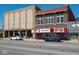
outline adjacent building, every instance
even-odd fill
[[[64,37],[62,38],[67,39],[68,35],[68,33],[67,22],[71,21],[75,21],[75,18],[69,6],[65,6],[63,7],[55,8],[51,9],[38,11],[35,13],[36,17],[35,22],[35,37],[39,39],[41,39],[47,36],[52,36],[52,35]]]
[[[76,38],[74,39],[79,39],[79,18],[76,18],[75,21],[68,22],[67,26],[70,39],[71,38],[72,39]]]
[[[3,38],[3,29],[0,29],[0,38]]]

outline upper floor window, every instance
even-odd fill
[[[60,20],[60,17],[57,17],[57,21],[59,24]]]
[[[43,24],[42,18],[37,18],[37,24]]]
[[[58,15],[57,18],[57,23],[63,23],[64,21],[64,15]]]
[[[61,22],[64,22],[64,16],[61,17]]]
[[[48,24],[54,23],[53,22],[53,16],[47,16],[48,17],[45,17],[47,25]]]

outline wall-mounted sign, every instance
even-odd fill
[[[46,29],[40,29],[40,33],[49,32],[50,32],[50,28]]]
[[[54,32],[64,32],[64,28],[54,28]]]
[[[79,32],[79,22],[69,22],[67,28],[68,28],[68,32],[71,33],[75,33]]]
[[[72,24],[72,27],[78,28],[79,26],[79,24]]]
[[[39,29],[35,29],[35,33],[39,33]]]
[[[46,29],[42,28],[44,29],[36,29],[36,31],[34,32],[39,33],[49,33],[52,32],[50,33],[54,32],[58,32],[56,33],[63,32],[67,32],[67,28],[44,28]]]

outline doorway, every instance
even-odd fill
[[[15,36],[19,36],[19,32],[17,31],[15,31]]]
[[[10,31],[10,37],[13,37],[13,31]]]
[[[27,30],[27,38],[31,38],[33,34],[32,34],[31,30]]]

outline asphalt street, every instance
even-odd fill
[[[78,55],[79,53],[79,45],[74,45],[61,42],[50,42],[36,41],[26,41],[12,40],[0,40],[0,55]]]

